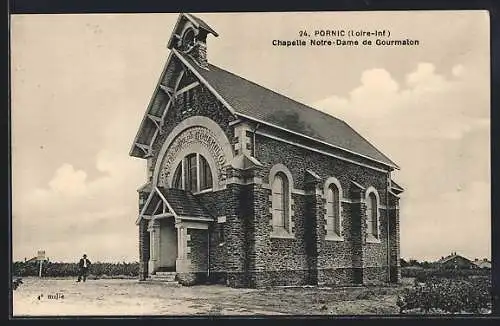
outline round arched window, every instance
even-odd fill
[[[377,203],[377,199],[374,193],[372,191],[368,196],[366,204],[367,205],[366,209],[367,221],[367,234],[376,237],[378,237],[378,218],[377,209],[378,211]]]
[[[181,43],[181,50],[183,51],[187,51],[191,49],[194,45],[196,42],[196,37],[195,33],[193,29],[189,28],[190,29],[186,30],[182,38]]]
[[[327,203],[327,216],[329,231],[336,235],[341,236],[340,208],[339,195],[339,191],[336,185],[333,182],[328,188],[326,197]]]
[[[275,176],[272,185],[272,200],[273,222],[273,229],[276,231],[284,231],[288,230],[289,223],[288,222],[288,181],[286,176],[282,172],[278,172]]]
[[[183,158],[175,170],[173,180],[172,187],[174,188],[187,190],[193,192],[198,192],[204,190],[211,189],[213,186],[213,182],[212,173],[209,165],[206,159],[201,155],[196,153],[192,153]]]

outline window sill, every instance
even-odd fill
[[[325,238],[326,241],[338,241],[336,242],[344,241],[344,240],[343,236],[335,235],[326,235]]]
[[[196,192],[193,193],[193,195],[201,194],[209,192],[212,192],[213,190],[213,188],[210,188],[206,189]]]
[[[371,235],[368,235],[366,238],[366,242],[369,243],[373,243],[380,244],[381,242],[381,240],[380,239],[375,237]]]
[[[271,233],[270,237],[272,238],[287,239],[295,239],[295,238],[294,234],[286,233]]]

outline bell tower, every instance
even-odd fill
[[[210,33],[217,37],[218,35],[215,31],[202,20],[188,13],[181,13],[177,21],[167,46],[170,49],[175,49],[180,52],[191,57],[199,66],[208,70],[207,52],[206,37]]]

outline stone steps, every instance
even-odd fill
[[[174,276],[178,273],[174,272],[166,272],[158,271],[153,275],[172,275]]]
[[[160,285],[168,287],[181,287],[183,286],[176,281],[167,281],[149,278],[147,279],[139,282],[142,284],[151,284]]]
[[[161,272],[159,271],[154,274],[149,276],[146,280],[142,281],[141,282],[141,283],[150,284],[161,284],[166,286],[179,287],[181,286],[176,279],[177,272]]]
[[[171,281],[171,282],[175,281],[176,273],[177,272],[156,272],[155,274],[150,276],[151,278],[152,279],[166,281]]]

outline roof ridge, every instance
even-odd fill
[[[207,23],[204,20],[193,14],[192,13],[184,12],[183,14],[193,19],[200,25],[205,25],[203,26],[199,26],[205,29],[209,32],[210,32],[215,35],[214,36],[218,37],[218,33]]]

